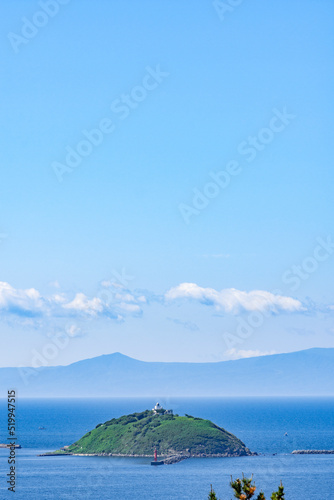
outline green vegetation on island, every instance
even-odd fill
[[[161,413],[157,414],[153,411],[148,410],[123,416],[118,419],[114,418],[102,424],[97,425],[95,429],[89,432],[76,442],[67,448],[66,452],[71,454],[145,456],[152,456],[155,447],[159,456],[165,456],[176,454],[194,457],[207,456],[239,456],[252,455],[244,443],[235,436],[210,421],[186,415],[182,416]]]

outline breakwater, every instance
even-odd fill
[[[334,450],[295,450],[291,453],[294,454],[334,454]]]
[[[169,456],[163,460],[164,464],[172,464],[176,463],[191,457],[188,455],[171,455],[173,456]]]

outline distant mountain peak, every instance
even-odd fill
[[[158,400],[162,397],[181,396],[207,396],[218,397],[251,395],[256,396],[334,396],[334,348],[312,348],[307,350],[228,361],[200,363],[166,362],[149,362],[137,360],[118,352],[79,361],[66,366],[44,367],[35,371],[32,369],[0,368],[0,387],[16,387],[23,397],[125,397],[148,396]]]

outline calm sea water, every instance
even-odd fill
[[[191,459],[169,466],[151,467],[149,459],[140,459],[104,457],[37,457],[39,453],[53,450],[73,442],[99,423],[121,415],[154,407],[156,401],[151,398],[111,399],[79,399],[19,400],[17,404],[17,432],[22,449],[17,450],[17,486],[15,495],[7,491],[6,479],[8,450],[0,449],[0,499],[12,498],[29,500],[68,499],[96,499],[147,500],[153,498],[164,500],[206,500],[211,482],[220,500],[230,500],[232,496],[228,484],[231,476],[253,475],[257,485],[263,489],[268,498],[281,479],[285,486],[287,500],[330,500],[334,498],[332,485],[334,480],[334,455],[290,455],[294,449],[334,449],[334,399],[300,398],[265,398],[234,399],[230,398],[208,399],[181,398],[159,399],[160,403],[180,414],[186,413],[209,419],[238,436],[252,450],[261,454],[257,457]],[[6,401],[0,400],[0,442],[6,442]]]

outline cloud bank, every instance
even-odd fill
[[[281,312],[293,312],[304,311],[305,308],[300,301],[288,296],[276,295],[270,292],[262,290],[255,290],[248,292],[243,291],[232,288],[219,291],[212,288],[203,288],[194,283],[181,283],[181,284],[168,290],[165,295],[166,301],[173,301],[179,299],[190,299],[195,300],[203,304],[213,306],[218,310],[233,314],[237,314],[243,311],[254,311],[278,313]]]
[[[110,283],[106,289],[105,282],[103,286],[97,293],[97,296],[89,297],[81,292],[75,293],[74,297],[70,298],[64,293],[59,293],[43,297],[39,291],[33,288],[29,289],[17,289],[6,282],[0,282],[0,312],[4,315],[14,315],[26,318],[38,316],[71,317],[79,316],[84,317],[107,317],[119,320],[123,320],[125,316],[133,315],[138,317],[142,312],[142,306],[146,301],[142,294],[131,293],[124,287],[115,286]]]
[[[168,290],[164,296],[154,296],[151,292],[140,290],[131,291],[118,283],[103,281],[95,295],[89,297],[81,291],[74,292],[72,296],[59,290],[51,296],[43,296],[36,288],[24,289],[17,289],[5,282],[0,282],[0,312],[3,316],[8,315],[14,315],[25,318],[47,317],[96,318],[104,317],[123,321],[127,316],[138,317],[142,315],[144,306],[148,306],[151,302],[157,302],[164,306],[179,300],[191,300],[207,306],[212,306],[218,311],[234,315],[245,311],[250,312],[256,311],[277,314],[282,313],[307,312],[308,308],[298,300],[291,297],[276,294],[263,290],[243,291],[231,288],[218,291],[212,288],[205,288],[193,283],[182,283]],[[185,327],[189,328],[192,326],[183,322]]]

